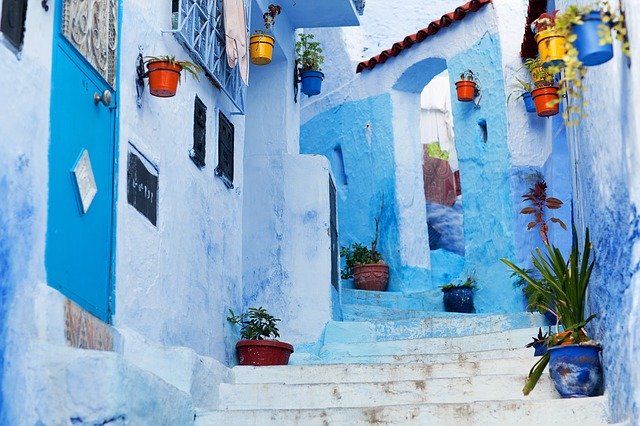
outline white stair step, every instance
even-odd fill
[[[289,426],[364,425],[378,424],[382,425],[477,426],[540,426],[599,426],[607,424],[607,398],[603,396],[594,398],[543,400],[519,400],[499,401],[491,400],[468,403],[428,404],[412,404],[412,405],[322,409],[270,410],[256,410],[218,411],[199,414],[196,419],[195,426],[252,426],[285,425]]]
[[[383,382],[393,381],[422,380],[433,378],[440,378],[467,377],[488,375],[527,374],[537,359],[532,356],[533,350],[528,348],[529,356],[514,358],[489,359],[472,362],[464,361],[452,363],[429,364],[423,363],[401,364],[334,364],[330,365],[280,366],[255,367],[251,366],[238,366],[233,368],[234,383],[281,383],[290,384],[335,383]]]
[[[352,343],[327,343],[320,349],[320,358],[338,358],[343,359],[354,356],[379,355],[401,355],[457,353],[496,350],[507,350],[524,347],[537,332],[538,328],[527,328],[469,336],[453,337],[438,337],[423,339],[415,339]]]
[[[220,409],[304,409],[338,407],[352,407],[430,403],[458,403],[488,400],[510,399],[514,400],[527,399],[551,399],[559,397],[548,375],[543,375],[536,387],[527,397],[522,394],[522,388],[526,380],[526,373],[517,375],[483,376],[460,378],[442,378],[423,380],[359,383],[284,384],[280,383],[258,384],[220,384]]]

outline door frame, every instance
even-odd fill
[[[114,92],[113,125],[113,149],[112,188],[111,231],[109,267],[109,282],[106,318],[98,318],[109,324],[113,324],[113,317],[116,312],[116,252],[118,185],[120,125],[120,83],[122,16],[123,0],[116,0],[118,11],[116,43],[115,80]],[[104,82],[107,86],[112,87],[95,69],[77,49],[66,38],[62,32],[62,22],[63,0],[55,0],[52,40],[51,83],[53,87],[57,58],[56,50],[59,48],[75,55],[84,64],[94,77]],[[52,112],[56,109],[52,88],[50,92],[49,114],[51,123]],[[49,135],[49,153],[53,136],[50,128]],[[47,276],[46,263],[45,264],[45,276]],[[49,207],[47,203],[47,219]],[[49,167],[49,159],[46,166]],[[45,238],[45,248],[47,243]]]

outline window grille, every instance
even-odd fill
[[[222,0],[172,0],[172,22],[173,32],[176,37],[187,49],[192,57],[223,92],[229,97],[241,114],[244,114],[246,99],[246,91],[247,87],[242,81],[238,64],[232,70],[228,65],[226,52],[224,22],[222,10]],[[249,23],[248,10],[249,0],[245,0],[245,23]]]
[[[25,22],[26,18],[27,0],[4,0],[2,3],[2,9],[0,21],[0,29],[7,41],[9,41],[17,50],[21,50],[24,38]]]
[[[234,168],[234,126],[222,112],[219,112],[218,133],[218,165],[215,170],[215,174],[220,177],[228,188],[233,188]]]

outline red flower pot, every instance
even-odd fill
[[[268,366],[269,365],[287,365],[289,360],[290,355],[294,352],[293,345],[275,340],[239,340],[236,345],[236,349],[240,366],[241,365]]]
[[[182,69],[181,65],[164,61],[154,61],[147,64],[148,71],[147,73],[149,80],[149,88],[152,95],[159,97],[172,97],[175,95],[180,77],[180,73]]]
[[[383,263],[377,263],[375,264],[369,264],[353,266],[354,282],[357,289],[375,291],[384,291],[387,289],[389,274],[388,266]]]
[[[558,87],[541,87],[533,90],[531,93],[535,104],[537,115],[542,117],[546,117],[556,115],[559,111],[559,104]]]
[[[457,95],[458,100],[462,102],[470,102],[474,100],[477,89],[477,85],[474,81],[466,80],[462,80],[455,83],[456,87]]]

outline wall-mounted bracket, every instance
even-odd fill
[[[146,76],[144,65],[143,51],[143,47],[140,45],[138,46],[139,52],[137,59],[136,70],[136,103],[139,109],[142,107],[142,98],[145,84],[144,79]]]

